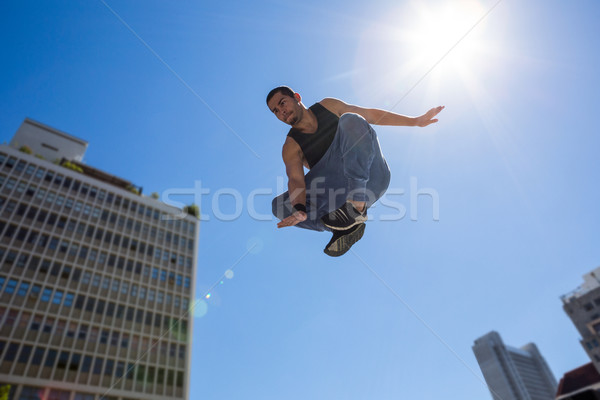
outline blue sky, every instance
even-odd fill
[[[568,4],[557,1],[391,1],[217,2],[108,0],[102,1],[1,2],[0,9],[0,73],[0,140],[8,141],[26,116],[90,141],[85,162],[142,185],[145,194],[193,188],[197,180],[209,192],[200,200],[204,217],[200,234],[197,292],[200,297],[231,268],[235,275],[215,287],[195,318],[192,368],[191,399],[386,399],[409,398],[490,399],[471,349],[474,339],[496,329],[510,346],[535,341],[558,379],[563,373],[589,361],[578,343],[579,335],[561,308],[560,296],[579,286],[583,274],[600,265],[599,233],[600,211],[597,114],[600,60],[596,42],[600,7],[594,0]],[[347,255],[335,260],[321,253],[330,235],[292,228],[277,230],[274,222],[251,219],[248,197],[254,190],[275,195],[284,169],[279,152],[288,128],[273,117],[264,104],[265,93],[278,84],[288,84],[301,93],[307,106],[328,96],[352,103],[416,116],[433,106],[446,105],[438,124],[424,129],[375,127],[393,175],[388,199],[404,206],[407,215],[395,221],[381,221],[396,210],[379,205],[372,209],[364,238]],[[411,206],[411,180],[418,190],[437,193],[440,219],[435,222],[432,197],[417,195],[417,208]],[[262,194],[251,204],[258,214],[269,214],[271,196]]]

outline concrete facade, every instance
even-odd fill
[[[0,146],[0,387],[10,388],[10,399],[109,400],[141,400],[188,399],[189,394],[192,317],[189,312],[193,300],[199,225],[199,220],[159,201],[133,193],[96,173],[93,177],[22,152],[11,146]],[[64,157],[82,157],[87,143],[78,139],[72,140],[60,133],[52,140],[53,129],[27,120],[19,131],[34,135],[60,151],[49,154]],[[17,146],[27,145],[39,153],[20,135]]]
[[[594,365],[600,373],[600,267],[582,276],[584,280],[583,285],[570,293],[562,296],[563,308],[581,335],[580,343]]]
[[[486,382],[494,400],[554,400],[557,387],[557,383],[550,369],[534,343],[530,343],[520,348],[506,346],[497,332],[492,331],[476,340],[472,348],[484,376]]]
[[[88,143],[85,141],[38,122],[30,119],[26,119],[17,131],[10,142],[10,146],[18,149],[24,145],[28,146],[33,152],[34,155],[39,155],[51,162],[64,158],[70,160],[81,162],[87,149]]]

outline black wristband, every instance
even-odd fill
[[[298,203],[293,206],[294,211],[301,211],[305,213],[306,213],[306,206],[302,204]]]

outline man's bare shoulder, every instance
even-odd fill
[[[341,100],[336,98],[325,98],[319,102],[321,105],[331,112],[339,116],[348,111],[347,110],[349,105]]]
[[[284,159],[289,158],[293,158],[297,156],[302,154],[301,149],[301,148],[297,142],[292,138],[288,136],[285,141],[283,145],[282,151],[282,155]]]

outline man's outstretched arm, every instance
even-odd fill
[[[423,115],[416,117],[411,117],[384,110],[372,108],[366,108],[354,105],[348,104],[338,99],[332,98],[326,98],[319,103],[338,116],[349,112],[359,114],[369,123],[375,125],[406,126],[416,126],[423,127],[439,121],[434,118],[445,106],[436,107],[431,109]]]

